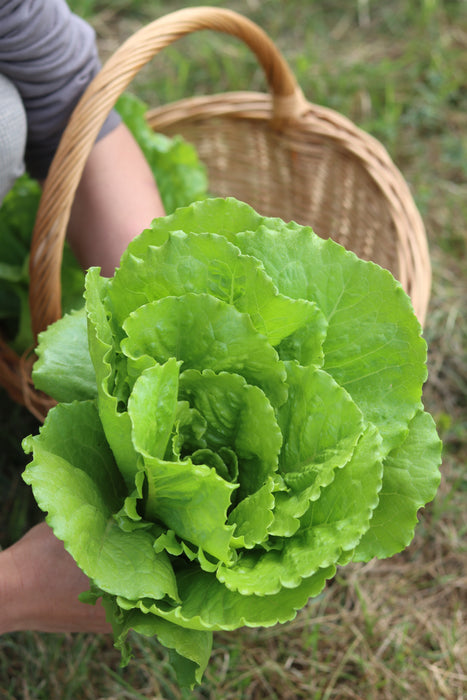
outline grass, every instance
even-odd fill
[[[155,641],[135,637],[136,657],[127,669],[119,669],[118,656],[109,639],[84,635],[42,635],[28,632],[0,638],[0,700],[112,700],[116,698],[257,700],[261,698],[329,700],[333,699],[396,700],[400,699],[459,700],[467,696],[466,551],[465,501],[467,493],[467,359],[466,354],[467,94],[467,6],[463,1],[421,0],[414,2],[328,1],[233,0],[229,5],[262,25],[286,55],[308,99],[339,110],[374,135],[384,144],[410,184],[426,226],[433,268],[433,290],[425,331],[429,346],[429,378],[424,395],[427,408],[435,417],[445,446],[440,490],[435,501],[422,511],[413,544],[391,560],[344,567],[333,582],[288,625],[267,630],[246,630],[216,635],[212,658],[202,687],[186,695],[178,690],[165,652]],[[167,50],[137,76],[132,89],[153,106],[193,94],[235,89],[264,89],[264,79],[254,60],[240,43],[205,33],[183,40]],[[5,547],[40,516],[18,476],[25,462],[18,442],[35,427],[34,420],[1,394],[0,543]],[[140,25],[167,12],[196,2],[117,0],[111,4],[92,0],[75,0],[70,5],[95,25],[103,58]]]

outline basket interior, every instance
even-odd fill
[[[232,196],[248,203],[264,216],[275,216],[304,225],[310,225],[319,236],[332,238],[364,259],[373,261],[388,269],[400,279],[396,229],[386,198],[361,162],[331,138],[327,140],[321,135],[314,141],[309,135],[305,144],[297,143],[296,133],[288,135],[287,130],[278,131],[266,128],[260,120],[244,118],[240,119],[222,116],[166,126],[163,130],[169,136],[180,134],[195,146],[208,171],[210,194],[217,196]]]

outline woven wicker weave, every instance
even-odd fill
[[[154,129],[169,135],[180,134],[195,145],[208,170],[210,190],[214,195],[233,196],[250,204],[262,214],[309,225],[321,236],[333,238],[365,259],[370,259],[391,270],[411,297],[417,317],[423,323],[430,293],[431,273],[424,227],[406,183],[381,144],[336,112],[310,103],[304,97],[286,62],[268,36],[256,25],[235,12],[212,7],[200,7],[177,11],[148,24],[127,40],[107,62],[86,91],[73,114],[59,146],[44,187],[33,236],[30,263],[30,304],[34,334],[38,333],[60,317],[60,270],[63,244],[73,198],[86,161],[101,127],[117,99],[140,69],[161,50],[186,34],[205,29],[223,32],[239,38],[249,46],[263,68],[270,93],[232,92],[213,96],[189,98],[148,112],[148,121]],[[32,360],[18,357],[2,341],[0,345],[0,381],[15,400],[24,404],[39,417],[45,416],[51,401],[33,389],[30,377]]]

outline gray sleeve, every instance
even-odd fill
[[[72,13],[64,0],[0,0],[0,73],[6,76],[17,88],[23,101],[27,115],[28,131],[26,150],[26,166],[30,175],[42,179],[46,174],[64,129],[74,107],[85,88],[100,68],[94,32],[90,25]],[[109,116],[99,136],[106,134],[119,123],[119,116],[113,111]]]

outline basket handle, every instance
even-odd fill
[[[164,48],[186,35],[196,31],[208,29],[229,34],[242,40],[256,56],[264,71],[272,96],[272,121],[278,125],[298,119],[306,110],[308,105],[287,63],[265,32],[250,20],[231,10],[209,7],[199,7],[179,10],[162,17],[141,28],[121,45],[105,64],[87,88],[76,107],[64,132],[49,171],[43,191],[33,233],[30,258],[30,308],[34,337],[61,316],[61,286],[60,277],[63,246],[72,203],[86,162],[101,128],[119,96],[123,93],[139,70]]]

